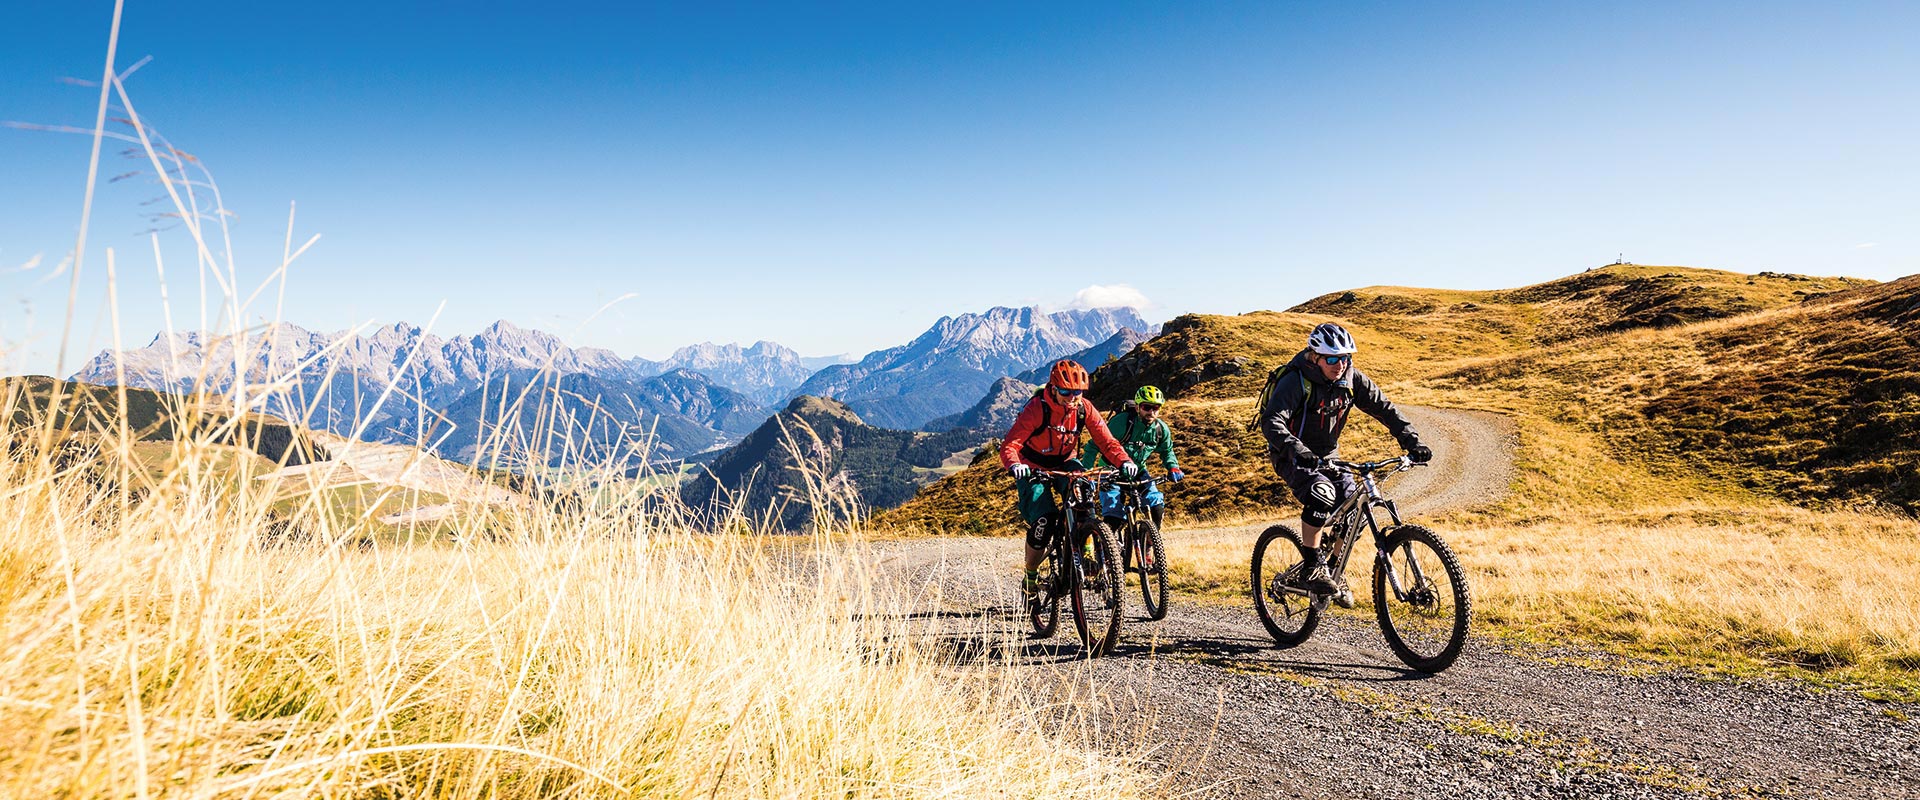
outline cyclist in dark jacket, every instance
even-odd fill
[[[1308,590],[1323,594],[1335,592],[1334,580],[1318,548],[1321,530],[1334,510],[1358,489],[1349,475],[1329,468],[1326,462],[1337,457],[1338,440],[1350,411],[1354,406],[1383,423],[1416,463],[1430,462],[1432,451],[1420,441],[1414,429],[1373,382],[1351,364],[1357,348],[1350,334],[1338,324],[1325,323],[1312,330],[1307,347],[1297,354],[1277,380],[1260,411],[1260,427],[1267,442],[1272,466],[1303,506],[1301,533],[1302,563],[1297,573]]]

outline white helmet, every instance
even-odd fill
[[[1355,353],[1357,349],[1353,339],[1349,333],[1339,325],[1334,323],[1323,323],[1315,328],[1309,336],[1308,348],[1321,355],[1350,355]]]

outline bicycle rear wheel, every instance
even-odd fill
[[[1302,589],[1298,587],[1299,535],[1287,525],[1276,524],[1265,530],[1257,540],[1251,560],[1251,588],[1257,613],[1264,626],[1280,648],[1293,647],[1305,642],[1316,629],[1325,605],[1325,599],[1314,600]]]
[[[1089,538],[1093,543],[1095,561],[1100,565],[1098,577],[1091,580],[1076,570],[1070,572],[1076,579],[1069,594],[1072,614],[1077,632],[1090,657],[1097,657],[1109,653],[1117,643],[1124,613],[1122,588],[1125,580],[1120,564],[1120,553],[1105,522],[1081,523],[1090,529]],[[1087,564],[1085,569],[1092,570],[1095,565]]]
[[[1409,667],[1434,674],[1454,664],[1467,640],[1471,616],[1471,595],[1463,567],[1449,546],[1428,528],[1408,524],[1395,529],[1385,538],[1383,557],[1376,560],[1373,579],[1373,599],[1377,618],[1390,649]],[[1390,569],[1404,596],[1397,596],[1387,576]]]

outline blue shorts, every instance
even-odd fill
[[[1121,501],[1121,492],[1119,486],[1109,486],[1105,491],[1101,492],[1100,499],[1103,515],[1110,517],[1119,517],[1123,512]],[[1146,503],[1149,508],[1159,508],[1164,506],[1164,495],[1158,490],[1153,482],[1149,482],[1144,497]]]

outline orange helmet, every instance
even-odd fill
[[[1057,362],[1052,366],[1049,379],[1049,385],[1057,389],[1073,391],[1084,391],[1088,389],[1090,381],[1087,371],[1079,364],[1071,360],[1062,360]]]

